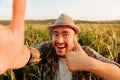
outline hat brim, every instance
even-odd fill
[[[74,30],[76,34],[79,34],[80,32],[80,28],[77,26],[65,25],[54,25],[56,26],[52,26],[48,27],[49,32],[51,32],[52,33],[54,28],[57,27],[65,26],[69,27]]]

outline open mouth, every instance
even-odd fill
[[[58,47],[57,45],[57,48],[62,49],[66,48],[66,46],[62,47]]]
[[[67,45],[55,44],[55,46],[59,49],[63,49],[67,47]]]

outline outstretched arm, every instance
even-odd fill
[[[0,26],[0,74],[4,73],[7,69],[8,71],[9,66],[10,66],[14,59],[22,50],[24,42],[24,18],[25,14],[26,0],[14,0],[13,3],[13,10],[12,21],[10,27],[7,27],[7,28],[1,25]]]
[[[66,56],[66,59],[69,70],[74,71],[72,72],[79,71],[88,71],[100,76],[101,77],[106,80],[120,80],[120,68],[114,64],[106,62],[101,61],[91,57],[86,54],[86,53],[81,47],[78,43],[76,39],[75,42],[75,47],[74,51],[69,51]]]

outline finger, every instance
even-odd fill
[[[67,53],[65,56],[66,59],[68,57],[70,53]]]
[[[81,47],[76,38],[74,40],[74,49],[76,50],[80,50],[81,48]]]
[[[74,51],[74,46],[68,45],[66,48],[66,53],[70,53],[70,52]]]
[[[65,57],[67,59],[70,57],[68,56],[72,56],[70,55],[74,53],[72,52],[70,52],[66,54]]]
[[[24,30],[24,22],[25,10],[26,4],[26,0],[14,0],[13,7],[13,16],[12,14],[13,17],[12,18],[11,29],[16,32],[20,32],[21,33],[22,32],[23,34]],[[22,6],[21,7],[21,5],[22,5]]]
[[[67,53],[81,49],[80,48],[80,46],[76,38],[74,38],[73,41],[74,45],[72,46],[68,46],[66,49],[66,53]]]

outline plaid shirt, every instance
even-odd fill
[[[33,48],[30,48],[31,52],[31,57],[27,65],[27,66],[29,65],[33,65],[39,63],[41,71],[41,79],[44,80],[55,80],[56,74],[57,76],[56,72],[59,68],[59,64],[58,61],[59,57],[58,57],[54,48],[51,42],[46,42],[42,43],[38,45]],[[94,74],[89,72],[83,71],[82,72],[78,72],[72,73],[72,80],[95,80],[100,79],[98,80],[103,79]],[[115,64],[120,67],[120,65],[116,63],[113,61],[111,61],[98,54],[98,53],[89,47],[87,46],[82,46],[82,47],[87,54],[92,57],[101,61],[102,61]],[[38,57],[35,55],[35,51],[36,49],[40,51],[40,57]]]

